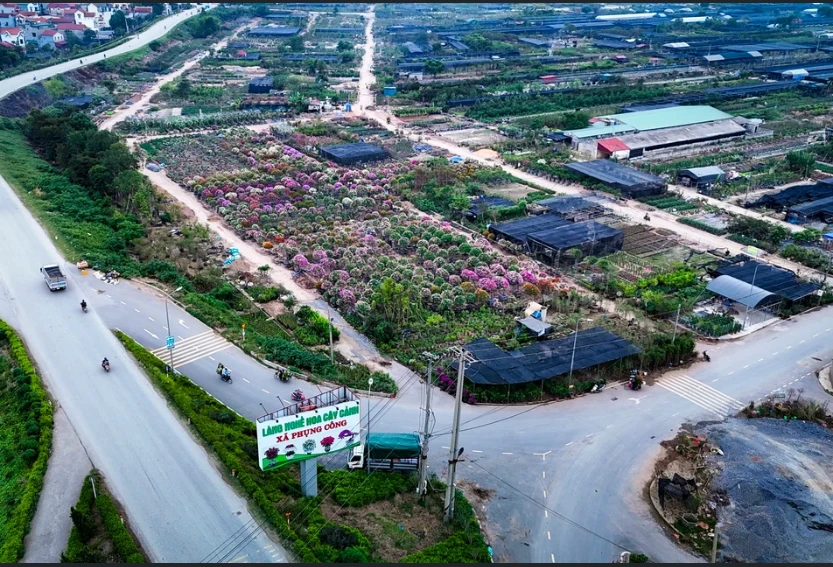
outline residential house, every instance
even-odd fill
[[[20,28],[0,28],[0,41],[21,47],[25,47],[25,38],[23,30]]]
[[[23,28],[25,42],[28,43],[32,42],[37,43],[41,34],[48,29],[54,29],[54,25],[47,18],[39,16],[27,17],[19,20],[20,24],[19,27]]]
[[[75,10],[72,14],[75,23],[85,26],[87,29],[96,30],[98,22],[97,13],[81,10]]]
[[[57,29],[62,32],[63,32],[65,37],[67,37],[68,33],[73,33],[78,39],[83,39],[85,30],[90,29],[83,25],[79,24],[72,23],[74,24],[57,24]]]
[[[152,16],[152,7],[144,6],[138,6],[133,8],[133,18],[143,18]]]
[[[0,4],[0,28],[10,28],[16,26],[16,15],[20,10],[18,5],[14,4]]]
[[[37,39],[38,46],[40,47],[47,46],[52,49],[56,49],[66,44],[65,38],[62,32],[54,29],[48,29],[43,31]]]
[[[69,15],[77,9],[75,5],[71,4],[63,3],[50,3],[46,5],[46,13],[53,16],[59,16]]]

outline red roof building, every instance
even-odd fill
[[[597,144],[598,149],[600,152],[609,156],[614,155],[618,152],[629,152],[630,148],[617,138],[614,137],[605,139],[599,140]]]
[[[80,24],[70,23],[62,23],[57,25],[58,30],[67,31],[82,31],[89,29],[85,26]]]
[[[2,41],[0,41],[0,47],[13,49],[18,47],[8,42]]]
[[[139,7],[135,7],[133,11],[136,13],[143,14],[151,14],[152,12],[152,7],[140,6]]]
[[[3,34],[8,33],[9,35],[16,36],[22,33],[24,31],[20,28],[0,28],[0,34]]]

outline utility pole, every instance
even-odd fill
[[[681,307],[681,304],[678,304],[673,331],[672,340],[672,344],[674,344],[677,332],[677,327],[679,319]]]
[[[366,469],[368,474],[370,474],[369,444],[369,440],[371,421],[370,419],[371,415],[370,396],[371,390],[373,383],[373,379],[371,376],[368,380],[368,393],[367,416],[367,432],[365,442],[366,449],[365,453]]]
[[[455,483],[456,467],[459,457],[463,450],[458,448],[459,438],[460,418],[464,380],[465,364],[467,360],[472,361],[473,357],[462,347],[456,347],[455,349],[458,356],[458,375],[456,387],[455,409],[454,414],[453,421],[451,445],[449,455],[448,467],[447,488],[445,499],[445,511],[444,520],[447,524],[453,518],[456,493]]]
[[[419,478],[418,491],[421,499],[424,499],[427,494],[427,465],[428,449],[430,434],[429,429],[431,412],[432,380],[432,371],[434,363],[437,357],[430,353],[424,351],[423,355],[428,361],[428,370],[426,384],[425,416],[423,430],[423,435],[419,467]]]
[[[334,363],[333,345],[332,328],[332,319],[330,315],[330,307],[328,302],[327,307],[328,330],[329,332],[329,351],[330,355],[331,363]]]
[[[710,560],[710,563],[716,563],[716,557],[718,538],[718,527],[716,523],[715,525],[714,532],[713,543]]]

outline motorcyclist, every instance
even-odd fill
[[[710,361],[710,358],[706,351],[703,351],[703,355],[704,359],[708,362]]]
[[[222,370],[221,375],[224,380],[229,380],[230,378],[230,371],[228,368],[224,367]]]
[[[222,373],[224,369],[224,365],[221,363],[219,363],[216,371],[219,375],[220,374]]]
[[[81,305],[82,310],[85,311],[87,310],[87,304],[85,300],[82,300],[80,305]]]
[[[109,360],[105,357],[102,362],[101,364],[102,368],[105,368],[109,366]]]

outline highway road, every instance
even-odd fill
[[[804,388],[803,395],[825,399],[814,372],[833,357],[831,307],[768,327],[740,341],[722,343],[708,348],[713,361],[671,371],[636,393],[614,385],[598,395],[542,406],[463,406],[461,444],[465,449],[461,477],[496,492],[486,508],[496,553],[503,558],[521,562],[609,562],[625,549],[647,553],[658,562],[692,562],[698,560],[668,538],[652,517],[641,491],[649,480],[661,440],[673,437],[683,423],[722,419],[747,405],[779,390]],[[177,339],[175,367],[240,414],[251,420],[279,406],[297,386],[312,394],[318,387],[296,380],[284,385],[274,379],[272,370],[261,365],[169,301],[170,325]],[[116,326],[167,361],[164,339],[167,332],[164,294],[150,287],[123,281],[113,287],[90,275],[77,281],[86,292],[90,308],[110,326]],[[370,410],[372,431],[420,431],[424,391],[422,383],[412,374],[396,376],[403,390],[395,399],[362,396]],[[443,477],[453,408],[452,397],[436,389],[432,408],[436,417],[428,468]],[[214,371],[219,361],[233,369],[234,384],[220,382]],[[335,455],[321,464],[334,467],[343,465],[343,456]]]
[[[139,48],[165,35],[179,23],[199,13],[199,8],[192,8],[161,20],[131,39],[113,48],[100,53],[79,58],[46,68],[17,75],[0,81],[0,100],[14,92],[31,84],[65,72],[83,67],[103,60],[107,57],[111,57],[129,52]]]
[[[96,467],[104,473],[115,496],[124,504],[129,520],[153,562],[198,562],[220,547],[214,558],[243,562],[287,562],[286,552],[262,533],[245,543],[241,537],[254,522],[243,499],[232,490],[205,452],[173,414],[111,332],[110,327],[95,311],[84,315],[80,309],[83,288],[76,270],[67,266],[69,289],[51,294],[38,271],[42,264],[64,263],[51,241],[5,181],[0,177],[0,243],[0,316],[21,333],[53,396],[60,403]],[[106,355],[113,365],[108,375],[98,365]]]

